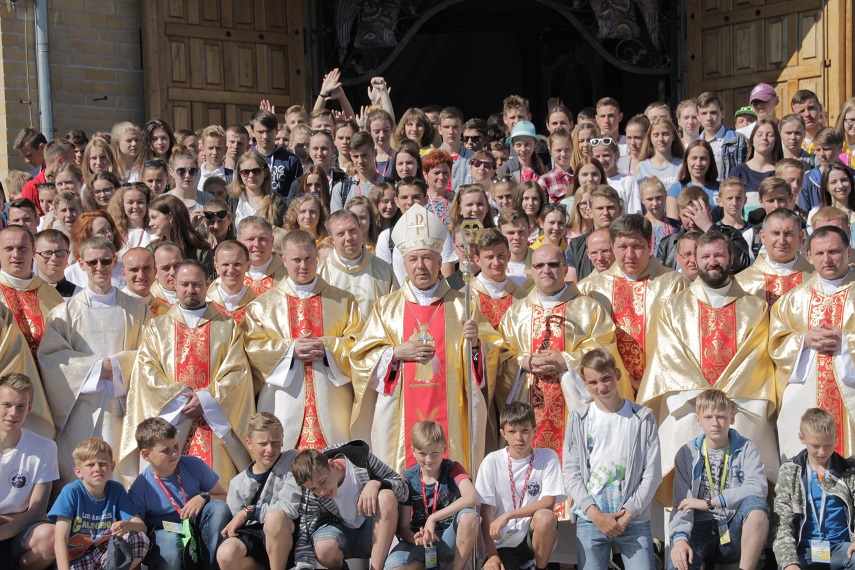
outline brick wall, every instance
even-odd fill
[[[130,120],[141,125],[144,121],[143,75],[140,47],[140,0],[48,0],[49,35],[54,136],[63,137],[71,128],[82,128],[89,134],[99,131],[108,131],[115,122]],[[37,128],[39,123],[34,40],[34,13],[33,0],[18,0],[14,6],[7,2],[0,4],[0,175],[7,168],[24,168],[24,163],[12,148],[12,143],[19,129],[31,124],[28,106],[20,103],[20,99],[32,99],[32,121]],[[25,55],[29,51],[30,92],[27,91]],[[24,31],[30,50],[25,50]]]

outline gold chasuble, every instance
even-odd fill
[[[659,426],[663,479],[656,496],[661,505],[672,505],[673,461],[678,449],[692,438],[702,433],[695,419],[694,399],[703,391],[712,387],[723,391],[737,405],[734,428],[758,446],[768,480],[775,482],[780,461],[777,456],[776,436],[770,419],[777,409],[773,365],[768,353],[769,325],[766,301],[747,293],[734,280],[721,298],[723,304],[719,309],[712,304],[701,281],[697,280],[686,289],[665,300],[658,315],[653,321],[648,337],[653,340],[647,366],[637,396],[637,402],[651,408],[656,415]]]
[[[590,280],[586,288],[586,295],[596,300],[609,311],[616,328],[616,345],[634,388],[637,389],[645,370],[653,339],[649,337],[651,320],[656,316],[664,300],[687,287],[688,283],[681,274],[665,266],[658,259],[650,258],[646,270],[634,280],[627,279],[617,263]]]
[[[356,335],[363,328],[354,296],[317,277],[313,287],[305,286],[305,299],[293,287],[287,277],[248,305],[244,323],[247,329],[247,352],[256,382],[258,410],[274,413],[284,425],[284,444],[285,448],[318,449],[350,440],[350,420],[353,403],[353,389],[350,383],[351,367],[349,355]],[[313,362],[304,362],[294,358],[294,340],[303,335],[322,339],[326,349],[326,358]]]
[[[349,292],[353,295],[359,307],[360,314],[363,320],[368,318],[376,300],[391,291],[394,279],[391,266],[386,262],[376,256],[363,246],[361,257],[356,264],[349,264],[334,250],[318,264],[318,275],[333,286]]]
[[[23,335],[34,358],[45,331],[45,325],[48,314],[54,307],[63,303],[64,299],[56,290],[38,277],[34,276],[28,285],[21,290],[15,288],[5,275],[0,274],[0,303],[4,304],[11,312],[15,321]]]
[[[212,282],[207,291],[207,300],[211,303],[218,309],[220,313],[235,320],[237,324],[243,327],[243,323],[246,311],[246,306],[257,297],[250,287],[246,286],[244,293],[237,306],[233,311],[229,311],[226,307],[225,303],[219,290],[220,279],[218,278]]]
[[[800,255],[796,257],[794,266],[788,275],[781,275],[770,266],[766,254],[759,254],[752,265],[735,276],[736,280],[746,292],[764,299],[770,307],[782,296],[809,278],[814,272],[814,268],[807,259]]]
[[[479,388],[474,395],[469,394],[466,373],[471,358],[466,352],[462,324],[465,314],[463,293],[450,289],[445,280],[439,279],[428,306],[419,305],[408,280],[397,290],[378,300],[352,353],[355,399],[353,416],[355,424],[365,414],[373,418],[371,433],[371,450],[395,471],[401,473],[415,464],[410,441],[412,425],[424,420],[432,420],[442,424],[448,443],[447,456],[467,467],[473,478],[484,456],[488,406],[493,397],[498,359],[498,336],[476,307],[471,318],[478,323],[481,348],[474,362],[473,378]],[[428,361],[391,363],[394,346],[416,339],[435,345],[435,357]],[[468,397],[475,397],[474,429],[469,426]],[[469,441],[474,433],[475,458],[469,461]]]
[[[253,384],[244,348],[244,333],[234,320],[223,315],[209,302],[195,328],[188,325],[187,318],[179,305],[173,306],[166,314],[151,321],[146,328],[131,377],[125,426],[122,436],[119,472],[130,480],[143,469],[135,439],[136,427],[143,419],[160,416],[176,426],[182,453],[200,458],[216,471],[224,485],[251,461],[243,442],[248,419],[255,412]],[[188,399],[181,394],[191,390],[198,394],[203,416],[194,420],[181,412]]]
[[[162,307],[158,309],[156,315],[154,315],[155,310],[152,302],[152,313],[154,316],[159,316],[164,315],[173,304],[169,299],[177,297],[175,291],[170,291],[170,295],[166,295],[165,291],[158,281],[154,281],[151,286],[150,291],[150,295],[158,301]]]
[[[256,297],[268,291],[287,276],[287,272],[283,262],[280,256],[274,252],[272,255],[269,266],[265,272],[265,277],[255,280],[247,273],[244,279],[244,284],[254,293]]]
[[[496,398],[499,409],[514,401],[527,402],[534,408],[537,427],[532,443],[534,447],[553,449],[562,459],[567,421],[574,410],[592,400],[577,369],[584,353],[599,347],[611,353],[622,371],[619,389],[622,396],[632,399],[632,391],[615,346],[615,327],[606,309],[595,301],[580,294],[574,284],[569,283],[557,297],[545,303],[534,289],[524,299],[514,304],[502,318],[498,329],[503,341],[502,367],[496,390]],[[537,351],[549,349],[560,352],[569,369],[561,376],[538,377],[523,371],[521,365],[526,358]],[[569,513],[564,502],[555,506],[556,514],[563,520],[569,520]]]
[[[27,375],[31,380],[34,386],[32,408],[23,426],[40,435],[53,440],[55,434],[54,423],[43,387],[41,378],[32,353],[11,312],[4,305],[0,304],[0,376],[15,372]]]
[[[851,270],[837,287],[815,274],[781,298],[771,309],[770,351],[776,366],[778,389],[781,399],[778,427],[781,456],[788,459],[802,449],[798,439],[799,418],[808,408],[819,407],[831,413],[837,425],[838,434],[836,450],[847,458],[855,454],[855,367],[852,356],[855,352],[855,273]],[[837,352],[818,352],[804,345],[805,332],[824,322],[843,330],[842,346]]]
[[[498,298],[494,298],[487,289],[481,279],[476,276],[472,278],[470,282],[472,292],[471,296],[482,315],[490,324],[496,330],[502,317],[509,309],[512,304],[517,300],[524,299],[527,295],[527,291],[521,286],[516,285],[512,280],[508,279],[504,289]]]
[[[63,484],[76,480],[71,450],[85,438],[99,437],[107,441],[113,448],[116,456],[120,447],[123,425],[126,421],[125,397],[145,325],[150,318],[148,307],[143,301],[133,298],[114,288],[115,302],[110,306],[95,303],[90,298],[88,289],[83,289],[52,311],[48,317],[46,332],[39,349],[38,356],[46,393],[56,427],[60,478]],[[109,356],[113,367],[113,379],[100,379],[101,362]]]

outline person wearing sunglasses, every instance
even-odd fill
[[[464,123],[462,138],[463,146],[474,153],[486,149],[487,139],[487,125],[484,120],[477,118],[472,118]]]
[[[639,188],[635,178],[619,172],[617,162],[621,155],[617,141],[610,137],[599,137],[591,140],[593,158],[600,162],[607,176],[606,183],[617,191],[622,201],[624,213],[642,213]]]
[[[173,184],[173,189],[168,193],[182,201],[193,219],[193,214],[202,210],[205,203],[213,199],[213,196],[197,189],[197,181],[200,170],[197,164],[197,157],[193,151],[186,147],[178,146],[173,149],[169,162],[169,171]]]
[[[236,239],[236,233],[232,215],[227,202],[221,200],[215,199],[205,205],[203,212],[203,222],[207,231],[208,241],[214,251],[216,251],[217,245],[225,241]]]
[[[287,209],[286,199],[274,192],[272,184],[272,176],[264,157],[255,151],[251,150],[244,154],[237,162],[237,175],[229,188],[229,209],[232,213],[236,226],[245,217],[257,215],[266,219],[274,226],[281,226]]]
[[[88,239],[96,236],[105,238],[112,243],[117,251],[124,245],[124,241],[120,235],[116,225],[109,213],[99,210],[95,210],[81,213],[75,223],[70,237],[72,260],[78,260],[81,245]],[[84,267],[72,262],[68,266],[65,271],[66,278],[80,288],[85,288],[87,283],[87,275]],[[121,264],[117,263],[113,268],[112,281],[115,286],[120,288],[125,286],[125,282],[121,274]]]
[[[266,163],[271,174],[271,184],[273,191],[285,197],[290,189],[292,182],[302,175],[303,169],[298,157],[275,143],[275,136],[278,126],[277,116],[268,110],[260,109],[253,114],[250,122],[253,134],[256,140],[256,144],[251,150],[257,151],[263,158]]]

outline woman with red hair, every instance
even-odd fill
[[[450,184],[453,159],[445,150],[434,150],[426,155],[422,161],[422,166],[424,177],[428,187],[427,200],[424,208],[436,215],[445,224],[450,222],[450,199],[451,191]]]
[[[92,210],[81,213],[75,222],[70,236],[71,250],[70,264],[65,271],[66,279],[80,288],[85,288],[88,284],[88,277],[83,268],[75,261],[79,255],[79,248],[86,239],[95,236],[102,237],[112,242],[117,252],[123,247],[123,239],[112,217],[107,212],[100,210]],[[121,259],[114,268],[111,281],[114,287],[121,288],[126,285],[121,273],[122,269]]]

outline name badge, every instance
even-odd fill
[[[425,548],[425,563],[427,569],[439,568],[438,561],[437,548],[434,544]]]
[[[717,525],[719,537],[720,544],[723,545],[729,544],[731,541],[729,534],[729,530],[726,517],[721,519],[717,520]]]
[[[829,541],[815,540],[810,540],[811,556],[811,561],[815,563],[823,563],[830,564],[831,556],[831,549]]]
[[[175,523],[170,521],[162,521],[163,526],[166,531],[175,533],[179,534],[183,534],[183,525],[179,523]]]

